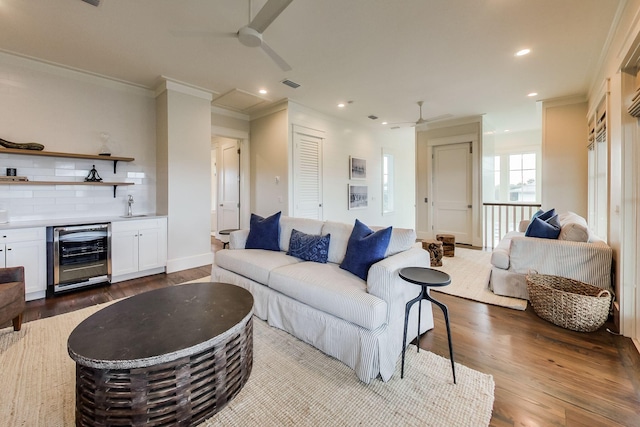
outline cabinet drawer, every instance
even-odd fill
[[[44,227],[39,227],[37,228],[32,228],[16,229],[4,230],[0,231],[0,243],[10,243],[28,241],[40,240],[45,241],[46,232]]]
[[[118,221],[112,222],[112,232],[127,231],[147,229],[155,229],[160,227],[160,219],[154,219],[146,219],[136,220],[130,219],[122,221]]]

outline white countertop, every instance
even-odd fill
[[[139,220],[161,218],[165,218],[167,215],[145,214],[137,214],[136,216],[130,217],[115,216],[103,217],[88,217],[66,218],[55,218],[40,220],[18,221],[12,221],[0,224],[0,230],[4,230],[24,228],[58,226],[67,226],[104,223],[123,221]]]

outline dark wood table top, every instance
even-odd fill
[[[401,278],[411,283],[433,287],[445,286],[451,284],[451,278],[447,273],[434,269],[422,267],[407,267],[401,269],[399,273]]]
[[[99,368],[124,369],[154,365],[197,353],[203,349],[210,348],[213,342],[253,313],[253,297],[247,290],[234,285],[219,283],[192,283],[149,291],[117,302],[95,313],[79,324],[69,336],[68,349],[71,358],[80,364]]]

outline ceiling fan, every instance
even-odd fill
[[[242,45],[250,47],[259,47],[284,71],[289,71],[292,69],[289,64],[270,47],[263,39],[263,33],[268,27],[286,8],[293,0],[268,0],[262,8],[252,20],[251,17],[251,0],[249,0],[249,24],[239,29],[236,35]]]
[[[419,107],[419,119],[414,122],[409,122],[389,123],[394,128],[400,127],[393,125],[411,124],[411,127],[413,127],[426,123],[444,119],[453,116],[450,114],[445,114],[428,118],[423,118],[422,114],[422,108],[424,101],[418,101],[417,104]]]

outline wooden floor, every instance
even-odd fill
[[[524,312],[488,305],[434,292],[433,296],[449,306],[455,357],[455,361],[482,372],[493,375],[495,383],[495,400],[491,426],[640,426],[640,356],[630,339],[608,333],[605,328],[593,333],[578,333],[559,328],[537,317],[530,307]],[[25,316],[26,322],[55,315],[162,287],[170,286],[209,275],[211,268],[207,266],[175,273],[157,275],[64,295],[50,299],[28,302]],[[438,308],[434,307],[435,328],[421,337],[421,347],[448,358],[446,331],[442,314]],[[411,375],[411,366],[405,366],[405,375]],[[221,246],[216,242],[214,250]]]

